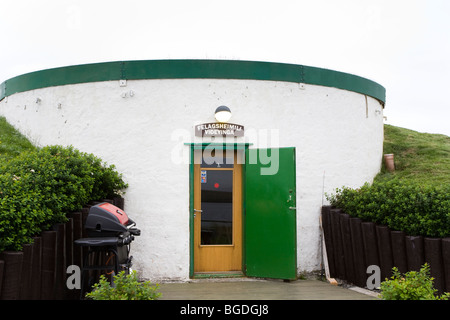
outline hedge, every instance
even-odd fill
[[[342,210],[351,216],[360,218],[364,221],[385,225],[394,230],[403,231],[412,236],[441,237],[450,237],[450,185],[437,186],[431,185],[419,185],[394,179],[389,181],[375,182],[371,185],[367,183],[357,190],[346,187],[336,189],[336,193],[332,195],[326,195],[331,205]]]
[[[83,153],[71,147],[49,146],[33,151],[24,152],[0,166],[0,252],[6,250],[21,250],[24,243],[30,243],[33,236],[47,229],[55,223],[64,223],[67,219],[65,214],[81,209],[83,205],[90,201],[114,197],[127,187],[120,174],[116,172],[113,165],[109,166],[100,159],[92,154]]]

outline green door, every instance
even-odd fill
[[[245,255],[246,275],[248,276],[283,279],[296,279],[297,275],[296,240],[296,182],[295,159],[295,148],[273,148],[269,149],[246,149],[245,178]]]

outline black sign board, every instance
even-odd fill
[[[195,136],[205,137],[214,136],[225,136],[240,137],[244,136],[244,126],[236,124],[226,123],[207,123],[203,124],[195,125]]]

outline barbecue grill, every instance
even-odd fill
[[[136,228],[136,223],[121,209],[107,202],[103,202],[93,206],[89,210],[84,227],[88,237],[75,240],[75,244],[86,248],[83,260],[82,275],[83,279],[82,283],[84,288],[84,279],[85,273],[93,270],[100,271],[104,270],[107,274],[118,273],[124,269],[128,274],[132,264],[132,256],[130,256],[130,245],[133,240],[140,235],[140,229]],[[90,272],[89,286],[95,282]],[[97,274],[94,278],[98,278],[99,274]],[[81,295],[84,290],[82,289]]]

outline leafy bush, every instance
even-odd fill
[[[113,197],[128,186],[122,179],[113,166],[108,166],[92,154],[83,153],[71,147],[49,146],[37,150],[24,152],[0,167],[0,252],[4,250],[20,250],[22,245],[29,242],[31,237],[57,223],[65,222],[67,213],[77,210],[90,201]]]
[[[51,210],[43,206],[45,199],[43,195],[37,190],[31,190],[29,186],[31,182],[29,175],[22,176],[19,180],[17,176],[9,174],[0,174],[0,253],[4,250],[21,250],[23,244],[32,242],[31,238],[40,232],[42,227],[48,219],[53,214]]]
[[[436,295],[437,290],[433,286],[433,279],[430,275],[429,265],[426,262],[422,267],[419,272],[415,271],[410,271],[402,275],[395,266],[393,269],[393,275],[390,280],[387,280],[381,283],[381,293],[380,297],[384,300],[447,300],[450,298],[450,294],[446,293],[441,296]]]
[[[159,285],[152,286],[149,281],[143,282],[139,282],[136,270],[129,274],[125,274],[125,270],[120,272],[112,278],[115,285],[111,285],[104,275],[101,275],[99,283],[93,284],[93,291],[86,294],[86,297],[96,300],[157,300],[162,294],[158,292]]]
[[[369,221],[388,226],[394,230],[404,231],[409,235],[419,235],[431,237],[446,237],[450,235],[450,185],[436,186],[411,184],[394,179],[387,181],[376,181],[372,185],[366,184],[358,189],[353,189],[345,187],[341,189],[337,189],[335,194],[331,195],[326,194],[331,205],[341,209],[353,217],[358,217],[365,221]]]

